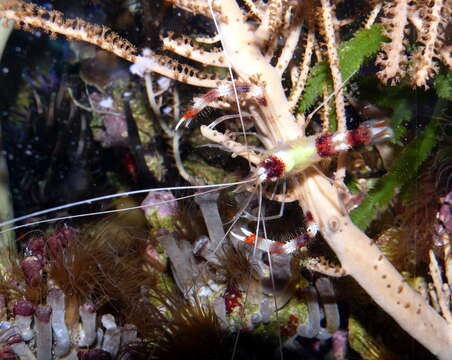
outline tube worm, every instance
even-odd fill
[[[79,307],[79,312],[82,324],[81,326],[80,337],[78,345],[80,347],[87,347],[91,345],[95,342],[96,338],[96,312],[95,307],[91,304],[85,304]]]
[[[319,303],[318,303],[316,291],[314,287],[308,286],[303,292],[307,302],[308,306],[308,318],[306,322],[298,326],[297,332],[300,336],[308,338],[313,338],[317,336],[320,330],[320,320],[321,322]]]
[[[52,312],[52,308],[48,305],[38,305],[35,312],[35,322],[36,340],[37,356],[37,360],[44,360],[51,359],[52,355],[52,329],[50,321],[51,316]]]
[[[55,356],[59,357],[64,355],[68,353],[70,345],[70,341],[69,334],[65,321],[65,296],[62,290],[54,288],[49,291],[47,298],[47,302],[52,309],[51,323],[55,338],[55,343],[54,352]]]
[[[106,330],[105,331],[104,338],[102,344],[102,350],[106,351],[115,357],[119,350],[121,336],[121,332],[117,325],[116,325],[114,317],[110,313],[102,316],[101,320],[102,324]]]
[[[35,356],[27,345],[23,340],[20,335],[15,335],[8,340],[7,344],[10,345],[10,346],[14,353],[18,356],[20,360],[36,360]]]
[[[0,321],[2,321],[6,320],[7,311],[6,302],[6,297],[4,294],[0,294]]]
[[[9,322],[5,321],[4,321],[0,323],[0,344],[6,343],[8,340],[14,336],[18,335],[17,329]]]
[[[135,325],[131,324],[126,324],[122,327],[121,332],[121,346],[125,346],[131,343],[134,343],[140,340],[138,338],[137,335],[137,328]]]
[[[35,311],[33,305],[30,301],[26,300],[18,300],[14,305],[13,309],[13,313],[15,317],[15,325],[19,331],[23,341],[28,341],[32,339],[34,334],[31,328],[32,317]]]
[[[21,268],[25,276],[26,281],[29,286],[34,287],[38,286],[41,282],[42,278],[42,271],[43,265],[42,261],[36,256],[26,256],[21,263]]]
[[[322,302],[326,320],[326,329],[328,333],[332,335],[339,327],[340,323],[340,319],[339,312],[337,304],[333,287],[331,282],[327,277],[323,277],[316,280],[315,285],[318,292],[320,296],[321,302]]]

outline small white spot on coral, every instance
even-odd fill
[[[105,98],[100,101],[99,104],[101,107],[109,109],[113,109],[113,99],[110,97],[106,98]]]
[[[164,107],[162,110],[163,114],[168,115],[170,115],[172,112],[172,107],[168,106]]]
[[[137,75],[141,77],[143,77],[145,73],[149,72],[153,70],[156,64],[156,63],[155,59],[150,56],[152,56],[152,52],[148,49],[144,49],[143,51],[143,55],[141,56],[137,56],[136,61],[135,63],[131,65],[129,69],[131,73]]]
[[[157,81],[157,83],[160,89],[168,89],[171,83],[171,79],[168,78],[164,76],[161,76]]]
[[[211,295],[212,293],[212,291],[209,287],[205,286],[204,286],[199,289],[198,294],[199,297],[206,297]]]

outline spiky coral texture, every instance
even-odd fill
[[[444,43],[445,30],[450,14],[452,2],[445,0],[431,0],[426,2],[425,6],[419,10],[423,23],[422,29],[418,36],[418,40],[421,44],[413,55],[412,64],[409,70],[412,84],[415,86],[422,86],[428,88],[427,80],[439,71],[439,66],[440,56],[439,52]]]
[[[450,326],[426,302],[423,298],[406,285],[403,278],[382,254],[371,240],[353,224],[342,206],[338,187],[313,168],[295,178],[291,181],[293,198],[299,201],[305,211],[311,211],[325,239],[336,254],[346,272],[355,278],[380,306],[392,316],[400,325],[434,353],[444,359],[450,358],[452,338]],[[278,1],[271,1],[262,21],[254,27],[248,22],[249,14],[234,0],[213,1],[211,9],[203,1],[187,0],[174,0],[171,2],[183,9],[203,14],[215,19],[223,41],[223,49],[240,81],[261,85],[268,102],[265,106],[260,104],[258,108],[261,121],[256,120],[260,133],[266,138],[265,145],[268,149],[285,142],[304,137],[304,120],[297,121],[291,112],[283,86],[281,71],[272,65],[279,55],[271,50],[268,57],[264,55],[278,37],[286,39],[283,35],[284,23],[274,21],[274,12],[271,7],[278,6]],[[167,73],[171,78],[192,84],[190,74],[183,73],[177,68]],[[407,15],[406,5],[403,12],[402,30],[397,29],[398,35],[402,37]],[[322,26],[334,26],[330,22],[336,23],[336,19],[332,19],[331,14],[323,18],[329,23]],[[276,12],[282,13],[283,5],[286,9],[289,2],[283,1]],[[150,66],[148,71],[158,71],[159,68]],[[269,33],[268,28],[280,33],[273,35]],[[216,86],[213,84],[199,81],[205,86]],[[337,66],[337,62],[330,61],[331,66]],[[263,25],[270,24],[270,26],[258,27]],[[266,3],[261,3],[264,9]]]
[[[381,21],[385,29],[385,34],[391,41],[382,45],[382,52],[378,57],[376,61],[377,64],[384,68],[378,73],[379,78],[386,83],[399,82],[406,72],[406,66],[408,59],[405,50],[405,45],[406,41],[405,34],[405,30],[408,23],[408,18],[409,6],[408,1],[402,0],[395,0],[386,4],[383,10],[384,16]]]
[[[381,81],[386,84],[396,85],[407,74],[407,62],[411,61],[408,72],[412,86],[420,86],[428,88],[428,82],[439,70],[439,62],[443,61],[450,69],[450,51],[444,42],[445,32],[450,19],[450,14],[452,5],[450,0],[434,0],[422,1],[393,0],[387,1],[383,9],[383,14],[381,21],[389,41],[382,46],[382,52],[375,62],[383,68],[378,74]],[[417,33],[417,49],[412,55],[410,60],[407,55],[409,42],[407,35],[410,31],[409,22],[413,25]]]

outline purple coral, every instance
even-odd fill
[[[28,256],[23,260],[21,264],[21,268],[25,276],[28,285],[32,287],[38,286],[41,282],[42,278],[42,271],[43,265],[42,260],[35,256]]]
[[[27,300],[18,300],[14,305],[13,309],[13,313],[16,319],[15,323],[17,328],[19,331],[20,335],[24,341],[30,341],[33,337],[33,331],[31,328],[32,317],[35,311],[33,304]]]
[[[96,93],[90,94],[90,99],[95,109],[110,112],[102,114],[102,120],[104,128],[103,130],[95,132],[94,135],[94,139],[102,143],[104,147],[123,146],[128,146],[128,135],[126,118],[123,112],[114,113],[114,104],[112,98],[102,98],[100,94]]]
[[[177,203],[174,201],[175,199],[174,195],[168,191],[160,191],[156,192],[150,192],[142,202],[142,207],[146,206],[144,211],[146,216],[150,216],[152,211],[157,211],[157,216],[160,217],[172,216],[176,215],[177,211]]]

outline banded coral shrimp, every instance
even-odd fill
[[[355,145],[355,141],[344,142],[338,137],[335,138],[326,136],[322,138],[318,137],[301,140],[297,143],[290,144],[287,148],[281,147],[270,156],[266,157],[255,162],[257,167],[255,176],[244,182],[255,183],[259,187],[259,204],[262,202],[262,190],[259,185],[270,178],[274,180],[297,173],[309,164],[317,162],[320,158],[332,155],[339,150],[350,145]],[[265,226],[261,230],[259,223],[263,221],[261,217],[261,206],[259,205],[257,219],[258,223],[254,234],[250,234],[242,239],[237,235],[238,239],[253,244],[262,250],[266,250],[270,252],[291,252],[299,246],[297,240],[286,245],[279,243],[266,240],[267,236],[261,241],[259,237],[259,232],[266,232]],[[227,86],[220,89],[220,94],[231,95],[243,95],[251,94],[252,101],[257,99],[257,103],[262,106],[266,106],[266,98],[255,94],[262,93],[261,87],[243,83],[236,86]],[[33,216],[43,215],[45,212],[37,212],[30,215]],[[207,100],[212,95],[216,95],[214,90],[207,96]],[[67,206],[62,206],[52,210],[62,210]],[[305,244],[306,239],[302,238],[300,244]],[[212,133],[218,139],[219,133]],[[245,146],[244,150],[249,153],[249,151]],[[87,202],[94,201],[98,199],[92,199]],[[353,132],[349,134],[354,138]],[[129,193],[121,195],[131,195],[130,191]],[[15,220],[17,221],[25,218],[20,218]],[[253,237],[259,240],[253,241]],[[292,154],[290,150],[297,154]],[[223,145],[227,142],[222,141]],[[179,186],[177,189],[182,190]],[[279,158],[283,158],[282,162]]]
[[[281,76],[273,65],[269,65],[267,59],[263,59],[260,51],[256,51],[258,46],[268,47],[268,57],[273,55],[272,45],[278,45],[276,37],[272,39],[271,35],[264,39],[271,33],[270,29],[282,25],[278,22],[264,22],[267,28],[262,27],[257,35],[264,38],[263,44],[256,44],[245,31],[243,39],[236,36],[243,29],[252,32],[256,29],[249,29],[246,21],[242,19],[242,14],[237,9],[237,4],[229,1],[224,4],[220,2],[215,2],[214,11],[220,15],[219,28],[226,31],[222,31],[225,49],[232,48],[230,52],[232,67],[238,73],[240,83],[247,84],[256,84],[263,87],[267,105],[257,103],[257,112],[255,116],[256,121],[260,123],[260,131],[267,134],[270,140],[267,146],[271,149],[296,140],[303,138],[305,130],[297,124],[294,117],[290,112],[286,97],[281,85]],[[337,191],[336,186],[332,186],[330,181],[324,178],[320,179],[317,171],[308,168],[303,173],[294,183],[300,185],[299,190],[306,193],[302,196],[293,197],[302,201],[307,211],[311,210],[314,218],[319,224],[320,230],[327,234],[327,240],[334,239],[341,228],[341,224],[348,224],[344,211],[336,197]],[[279,12],[284,10],[277,7],[266,14],[260,8],[254,9],[257,19],[264,18],[268,15],[277,20]],[[190,10],[201,12],[209,17],[213,17],[199,3],[197,8],[192,6],[195,2],[182,2],[174,2]],[[347,265],[347,269],[355,276],[369,273],[372,268],[369,264],[354,272],[347,261],[341,257],[341,261]],[[319,205],[312,198],[318,194],[319,197],[327,201]],[[147,62],[142,59],[144,63],[152,67],[157,66],[150,56]],[[291,53],[293,42],[288,44],[286,55]],[[254,232],[258,239],[263,230],[257,228]],[[364,236],[352,231],[353,238],[364,238]],[[339,95],[340,82],[335,82],[336,87],[335,92]],[[186,73],[180,78],[184,81],[184,75],[189,78],[192,73]],[[218,140],[222,135],[211,131]],[[300,27],[294,26],[293,32],[295,35]],[[231,139],[226,137],[222,139],[223,144]],[[282,61],[279,65],[284,69],[286,64]],[[291,24],[290,13],[286,23]],[[81,32],[84,28],[72,28]],[[249,149],[241,147],[249,155]],[[292,6],[293,4],[285,3],[284,6]],[[98,31],[94,31],[94,35],[99,35]],[[327,153],[333,149],[327,147]],[[243,5],[238,8],[243,11]],[[257,182],[255,178],[250,183]],[[240,151],[240,146],[235,148]],[[302,70],[298,75],[302,76]],[[235,145],[231,141],[229,145]],[[342,120],[341,126],[345,125]],[[328,7],[322,5],[323,9]],[[375,259],[379,258],[377,253]],[[264,8],[268,4],[263,4]],[[250,70],[250,66],[255,68]],[[303,122],[301,118],[298,122]],[[366,249],[361,246],[361,250]],[[368,281],[366,286],[370,286]],[[395,276],[390,279],[398,278]],[[291,197],[287,195],[288,200]],[[231,36],[235,36],[232,40]],[[257,74],[262,76],[254,76]]]

